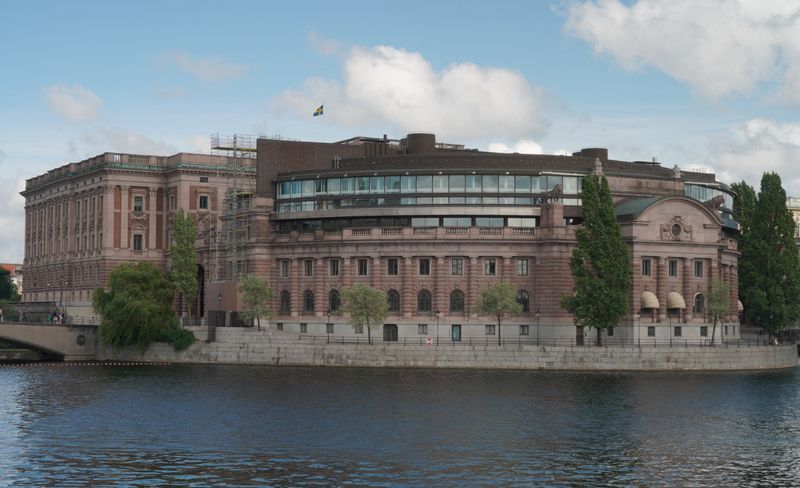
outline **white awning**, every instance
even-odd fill
[[[643,291],[641,297],[641,304],[640,309],[659,309],[659,301],[655,294],[649,291]]]
[[[686,307],[684,299],[679,293],[673,291],[668,293],[667,298],[667,309],[685,309]]]
[[[744,310],[743,303],[742,304],[741,300],[737,300],[738,304],[738,311],[740,312]]]

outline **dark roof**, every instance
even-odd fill
[[[671,197],[658,196],[656,197],[642,198],[628,199],[617,204],[614,210],[616,216],[624,220],[633,219],[637,217],[649,207],[658,201]]]

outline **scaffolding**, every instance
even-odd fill
[[[248,214],[255,191],[255,181],[257,148],[257,137],[239,134],[227,136],[211,134],[211,157],[223,160],[221,175],[227,177],[228,183],[222,204],[222,211],[212,237],[214,246],[212,260],[214,282],[236,280],[248,272],[245,251],[246,244],[250,234],[249,229]]]

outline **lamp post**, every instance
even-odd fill
[[[437,309],[435,313],[436,319],[436,344],[438,347],[439,343],[439,326],[440,316],[441,314],[439,310]]]
[[[219,293],[217,299],[218,297],[218,312],[221,313],[222,313],[221,300],[222,302],[222,295],[223,294]],[[223,320],[223,326],[224,324],[224,319]],[[224,315],[222,316],[224,317]]]
[[[536,328],[537,336],[537,347],[539,344],[539,340],[540,336],[539,332],[540,324],[540,313],[538,309],[537,309],[535,313]]]

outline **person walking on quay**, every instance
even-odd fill
[[[0,309],[0,322],[3,322],[4,320],[4,312],[1,306]]]

